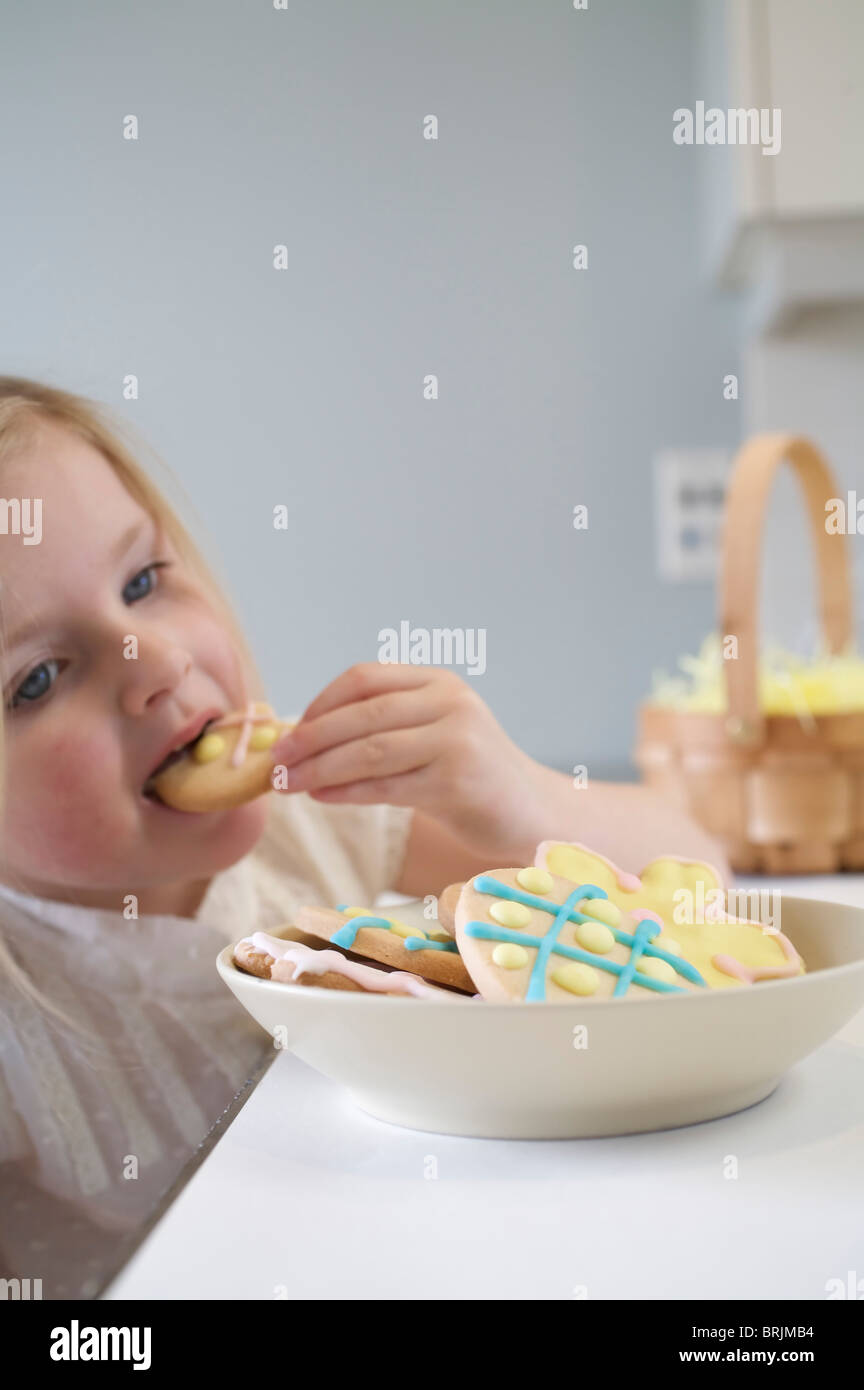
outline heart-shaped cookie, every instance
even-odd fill
[[[677,943],[684,957],[695,966],[710,988],[792,977],[805,972],[804,961],[776,924],[766,926],[728,911],[727,896],[717,869],[708,863],[670,855],[656,857],[637,874],[627,872],[583,844],[545,841],[536,848],[535,865],[572,883],[587,882],[602,888],[611,902],[623,912],[652,911],[663,923],[665,935]]]

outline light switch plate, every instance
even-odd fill
[[[730,461],[727,451],[716,449],[682,449],[663,450],[654,460],[656,547],[658,572],[663,579],[674,582],[710,581],[716,578],[720,533]]]

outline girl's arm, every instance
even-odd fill
[[[537,843],[547,838],[581,842],[632,873],[660,854],[708,860],[728,884],[729,870],[720,846],[678,809],[649,789],[638,785],[593,782],[576,789],[568,776],[537,763],[509,738],[475,690],[451,672],[407,665],[361,663],[340,674],[308,707],[299,723],[273,747],[274,764],[282,767],[278,788],[286,792],[303,791],[326,803],[381,803],[413,807],[414,822],[399,889],[425,895],[486,868],[531,864]]]
[[[536,845],[545,839],[580,842],[631,872],[640,872],[651,859],[669,854],[701,860],[714,866],[725,885],[729,886],[733,879],[721,843],[698,826],[685,813],[647,787],[636,784],[597,782],[575,789],[569,776],[535,763],[537,781],[543,808],[533,829],[527,826],[509,842],[503,841],[497,854],[477,854],[432,816],[415,811],[402,873],[396,891],[416,896],[440,892],[448,883],[461,881],[488,868],[533,864]]]

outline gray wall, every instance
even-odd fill
[[[2,370],[39,376],[114,404],[171,464],[205,522],[281,709],[298,709],[351,661],[376,658],[379,628],[411,624],[487,629],[487,673],[473,682],[514,738],[536,757],[563,767],[585,761],[596,776],[628,776],[635,706],[655,667],[692,648],[714,620],[711,586],[669,586],[655,576],[651,456],[663,446],[735,445],[739,408],[721,400],[722,373],[737,370],[736,306],[708,289],[701,267],[698,164],[671,141],[672,111],[703,96],[692,0],[595,0],[581,13],[564,0],[317,1],[285,10],[225,0],[8,4],[2,37],[4,154]],[[441,121],[438,142],[421,139],[421,120],[431,112]],[[571,246],[588,243],[589,271],[571,269]],[[122,401],[122,377],[139,375],[141,399]],[[440,375],[440,400],[422,399],[424,374]],[[272,507],[290,506],[290,530],[273,531]],[[573,531],[572,508],[589,504],[590,530]],[[121,139],[126,114],[140,117],[139,142]],[[272,269],[274,244],[289,246],[290,270]]]

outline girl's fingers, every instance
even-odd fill
[[[416,771],[432,762],[439,755],[442,736],[436,723],[422,726],[382,732],[338,745],[284,769],[277,760],[274,767],[273,786],[276,791],[315,791],[370,779],[397,778],[406,773]]]
[[[328,803],[383,804],[415,807],[423,804],[425,788],[427,784],[427,767],[393,777],[375,778],[312,791],[309,795],[315,800]]]
[[[292,765],[343,743],[392,730],[430,724],[443,714],[440,695],[435,685],[426,685],[408,690],[400,690],[373,696],[338,707],[312,718],[306,716],[272,748],[274,764]]]
[[[339,675],[312,702],[303,713],[302,720],[313,719],[337,707],[391,691],[413,689],[452,674],[439,672],[436,668],[375,662],[356,663]]]

